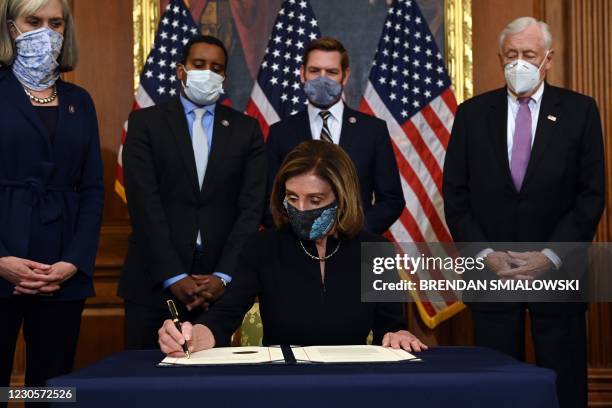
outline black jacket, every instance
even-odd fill
[[[133,228],[128,252],[120,282],[119,293],[124,298],[143,304],[159,304],[162,299],[162,283],[173,276],[190,272],[198,229],[201,231],[206,273],[219,272],[233,275],[237,265],[237,257],[247,234],[257,230],[263,210],[266,178],[266,160],[263,140],[257,121],[223,105],[217,105],[215,111],[212,144],[202,190],[198,185],[196,167],[192,145],[182,104],[178,97],[169,102],[131,113],[128,124],[128,132],[123,155],[124,177],[128,206]]]
[[[236,273],[226,292],[208,312],[203,312],[195,322],[207,325],[214,334],[217,346],[227,346],[233,333],[240,325],[244,316],[258,296],[264,331],[263,343],[267,345],[326,345],[365,344],[368,334],[372,329],[374,344],[380,344],[385,333],[405,329],[407,325],[404,315],[404,305],[400,303],[369,303],[361,301],[361,242],[385,242],[383,237],[363,231],[353,240],[342,240],[337,252],[326,261],[324,282],[322,281],[319,263],[308,256],[291,230],[269,230],[253,234],[246,243],[240,258],[241,267]],[[338,244],[337,240],[328,237],[326,254],[332,253]],[[314,243],[304,241],[305,248],[311,254],[317,254]]]
[[[531,156],[521,190],[517,192],[512,180],[507,154],[507,88],[498,89],[473,98],[459,106],[453,127],[444,165],[443,191],[446,220],[454,240],[460,242],[590,242],[593,238],[604,207],[605,189],[605,172],[601,123],[596,103],[592,98],[567,90],[545,84]]]
[[[507,154],[507,90],[502,88],[465,101],[458,109],[445,159],[443,187],[446,220],[454,240],[464,242],[575,242],[592,240],[604,206],[604,164],[602,132],[598,109],[593,99],[580,94],[546,84],[542,98],[535,138],[527,171],[520,192],[516,190],[512,181]]]
[[[382,234],[398,219],[405,206],[404,198],[397,165],[391,144],[389,133],[385,122],[369,115],[355,111],[345,105],[339,145],[344,149],[352,160],[357,170],[361,192],[361,197],[366,219],[366,229],[375,233]],[[277,173],[287,154],[301,142],[312,139],[310,124],[307,109],[271,126],[267,143],[268,167],[268,198]],[[263,221],[266,226],[271,226],[271,218],[266,210],[267,218]]]

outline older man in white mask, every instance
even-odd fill
[[[487,242],[481,253],[489,270],[501,277],[509,279],[532,279],[546,274],[554,280],[572,273],[562,254],[546,249],[521,253],[493,250],[495,242],[543,242],[547,243],[564,242],[591,242],[604,206],[604,162],[601,123],[596,103],[592,98],[548,84],[545,79],[553,60],[552,38],[547,24],[526,16],[509,23],[499,37],[499,57],[507,86],[472,98],[458,108],[445,161],[443,189],[446,219],[455,242]],[[556,370],[560,407],[587,407],[585,303],[526,303],[472,303],[475,344],[496,349],[520,359],[525,357],[525,315],[529,313],[537,365]]]

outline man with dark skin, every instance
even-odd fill
[[[218,103],[226,76],[227,52],[220,40],[210,36],[195,36],[185,46],[182,60],[177,64],[176,77],[181,84],[179,95],[168,102],[133,112],[130,117],[123,159],[126,193],[133,231],[118,293],[125,299],[127,348],[157,348],[157,329],[168,316],[167,299],[174,299],[184,319],[205,309],[222,295],[236,267],[236,259],[246,235],[257,230],[263,209],[266,177],[266,161],[262,135],[256,120]]]

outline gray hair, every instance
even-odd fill
[[[499,36],[499,49],[501,50],[503,43],[507,35],[513,35],[523,31],[530,26],[535,24],[539,27],[542,33],[544,41],[544,46],[548,51],[552,45],[552,35],[549,28],[548,24],[543,21],[539,21],[532,17],[519,17],[508,24],[501,32]]]
[[[15,56],[15,46],[9,30],[9,21],[14,21],[17,17],[31,15],[47,4],[49,0],[0,0],[0,65],[5,66],[9,66],[13,63]],[[78,50],[74,28],[74,24],[69,5],[67,0],[60,0],[62,8],[62,12],[65,23],[64,38],[62,50],[58,60],[62,72],[72,71],[75,68],[78,60]]]

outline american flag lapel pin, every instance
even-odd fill
[[[224,127],[228,127],[230,123],[228,123],[230,122],[226,120],[222,120],[221,123]]]
[[[552,115],[548,115],[547,118],[549,120],[553,122],[556,122],[557,121],[557,117]]]
[[[73,114],[75,113],[75,109],[74,105],[69,105],[68,108],[69,113]]]

